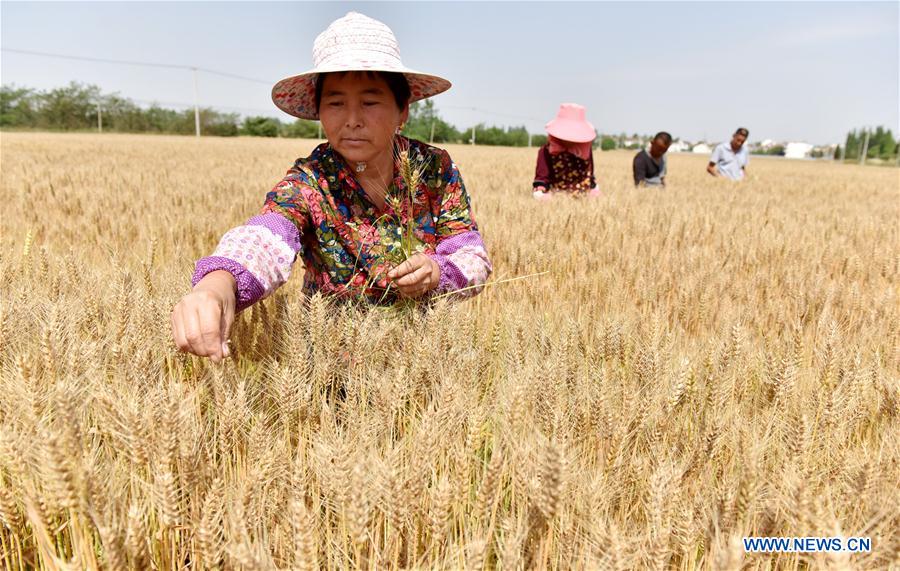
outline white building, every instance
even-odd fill
[[[680,141],[673,141],[668,150],[670,152],[686,152],[690,150],[690,146],[687,142],[679,140]]]
[[[711,147],[705,143],[698,143],[692,147],[691,152],[697,154],[709,154],[713,151]]]
[[[790,142],[786,144],[784,154],[785,158],[802,159],[809,157],[814,147],[810,144],[802,142]]]

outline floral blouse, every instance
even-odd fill
[[[586,160],[567,152],[554,154],[550,152],[549,144],[545,144],[539,150],[533,187],[542,186],[552,191],[571,191],[577,193],[587,192],[596,186],[593,159],[592,155]]]
[[[422,172],[412,200],[399,169],[399,163],[395,163],[394,180],[387,193],[384,209],[380,209],[368,197],[341,156],[327,143],[320,144],[308,157],[298,159],[283,179],[268,193],[260,213],[224,235],[213,254],[197,261],[191,284],[195,285],[209,272],[226,269],[235,277],[238,291],[237,310],[241,310],[272,293],[289,278],[295,258],[302,257],[305,269],[303,289],[308,295],[317,291],[339,297],[365,300],[372,303],[389,304],[397,300],[398,292],[385,274],[403,259],[400,249],[420,251],[436,261],[440,269],[440,281],[434,293],[460,292],[455,297],[469,297],[479,293],[493,269],[471,211],[469,198],[458,169],[446,151],[401,136],[398,146],[407,148],[411,163]]]

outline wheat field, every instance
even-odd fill
[[[239,315],[233,334],[233,357],[221,365],[175,352],[170,332],[170,309],[189,289],[194,260],[211,253],[223,233],[256,213],[269,189],[315,141],[112,135],[3,133],[0,285],[0,567],[7,569],[503,569],[900,569],[900,319],[900,175],[896,169],[753,158],[744,184],[711,179],[704,171],[706,157],[672,155],[667,190],[633,190],[630,180],[631,152],[595,153],[602,199],[560,199],[538,204],[529,196],[536,150],[448,146],[466,182],[494,267],[493,281],[545,272],[529,279],[490,286],[471,302],[438,304],[424,312],[363,311],[300,295],[301,269],[275,295]],[[740,538],[747,536],[858,536],[873,540],[869,553],[745,554]]]

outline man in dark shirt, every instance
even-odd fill
[[[672,141],[671,135],[666,132],[659,132],[654,137],[650,146],[649,152],[645,149],[640,151],[633,160],[633,173],[635,186],[665,186],[665,178],[667,171],[667,160],[665,155]]]

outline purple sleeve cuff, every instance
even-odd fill
[[[219,270],[226,270],[234,276],[237,286],[236,312],[240,312],[262,298],[265,292],[264,287],[242,264],[228,258],[216,256],[209,256],[196,261],[195,270],[191,282],[194,288],[208,273]]]
[[[468,250],[468,256],[477,251],[476,259],[482,258],[487,266],[487,273],[490,274],[490,265],[488,261],[484,243],[478,231],[472,230],[463,232],[445,239],[439,243],[434,254],[429,255],[437,262],[440,269],[440,281],[436,289],[438,293],[449,292],[466,288],[484,281],[488,275],[484,275],[480,278],[474,274],[468,276],[453,259],[454,255],[461,258],[463,248]]]
[[[431,257],[438,265],[440,270],[440,280],[436,290],[437,293],[443,293],[461,289],[467,286],[468,281],[457,266],[446,255],[432,254]]]

